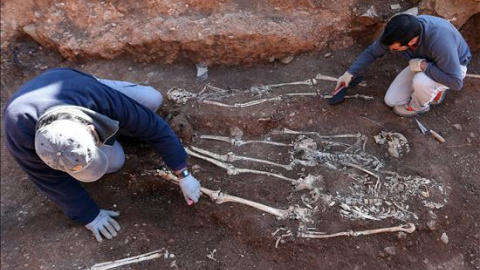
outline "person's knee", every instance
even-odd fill
[[[430,83],[429,77],[424,73],[422,72],[418,72],[420,73],[415,74],[414,79],[413,77],[412,87],[414,90],[415,91],[422,91],[427,88],[429,87]]]
[[[387,91],[387,93],[384,98],[384,101],[387,106],[392,107],[407,104],[410,98],[410,96],[402,95],[400,95],[394,91]]]
[[[125,154],[123,148],[119,142],[117,141],[116,140],[113,146],[104,145],[99,149],[104,152],[108,159],[109,163],[108,169],[106,173],[113,173],[118,171],[124,166],[126,158],[125,159]]]
[[[396,106],[395,101],[390,96],[386,95],[384,98],[384,101],[387,106],[392,107]]]
[[[163,97],[161,93],[155,89],[151,87],[149,87],[150,89],[149,93],[144,105],[150,110],[154,112],[156,112],[160,107],[163,102]]]

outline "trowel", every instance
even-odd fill
[[[430,129],[428,129],[416,119],[415,119],[421,132],[421,133],[425,135],[425,134],[429,133],[437,140],[442,143],[446,142],[445,141],[445,139],[440,135],[436,132]]]

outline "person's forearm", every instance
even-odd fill
[[[373,62],[380,57],[382,57],[385,53],[385,48],[380,44],[378,40],[373,43],[366,49],[361,54],[350,67],[348,70],[349,73],[355,76],[359,74],[362,70]]]

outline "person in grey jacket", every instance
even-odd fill
[[[118,216],[117,212],[101,209],[97,205],[90,197],[81,184],[96,181],[106,174],[115,172],[121,169],[125,161],[125,155],[122,147],[116,139],[117,133],[133,136],[148,142],[180,179],[180,186],[187,203],[197,202],[200,196],[200,184],[187,170],[186,153],[179,139],[165,121],[155,113],[162,102],[162,95],[156,89],[127,82],[98,79],[88,74],[68,68],[58,68],[46,71],[23,85],[8,101],[4,115],[4,130],[7,149],[37,188],[56,204],[70,218],[83,224],[90,230],[98,241],[102,241],[102,236],[110,240],[121,228],[114,218]]]
[[[339,79],[336,89],[343,83],[347,85],[366,67],[389,51],[396,52],[409,60],[409,65],[399,73],[388,89],[384,101],[388,106],[393,107],[393,111],[400,116],[412,116],[429,111],[431,105],[438,105],[443,101],[447,89],[460,90],[463,86],[463,80],[466,76],[467,66],[472,56],[467,44],[457,29],[445,19],[427,15],[414,16],[409,14],[400,14],[391,18],[387,24],[381,36],[366,49]]]

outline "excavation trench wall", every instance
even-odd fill
[[[442,16],[452,20],[456,27],[460,28],[475,14],[480,11],[480,3],[476,0],[456,0],[454,4],[442,0],[406,1],[363,1],[359,0],[329,1],[300,0],[296,1],[278,0],[261,0],[257,1],[237,0],[130,1],[44,0],[2,0],[2,49],[11,48],[22,37],[30,37],[44,47],[58,52],[68,60],[127,57],[142,62],[152,62],[171,63],[184,59],[194,62],[205,62],[210,65],[215,64],[240,65],[280,60],[299,53],[329,49],[341,49],[351,46],[361,37],[373,37],[391,16],[419,4],[420,12]],[[369,10],[374,12],[364,16]],[[398,8],[391,8],[396,3]]]

